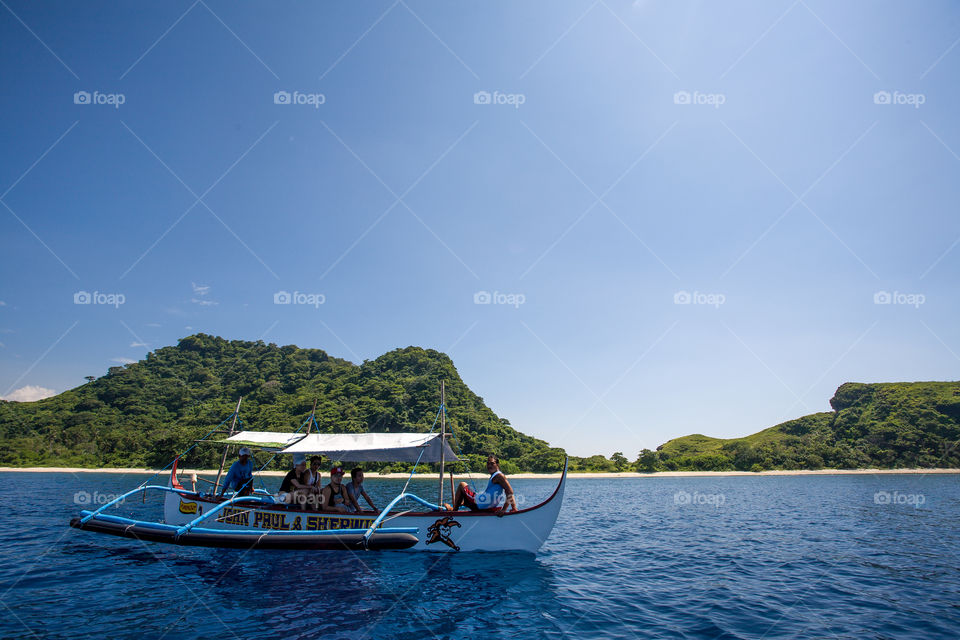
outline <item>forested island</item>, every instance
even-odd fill
[[[642,451],[636,467],[641,471],[678,470],[727,470],[758,471],[778,469],[937,468],[960,468],[960,382],[913,382],[909,383],[845,383],[839,387],[830,402],[833,411],[812,414],[777,425],[743,438],[719,439],[697,434],[671,440],[652,451]]]
[[[450,357],[437,351],[415,347],[400,348],[358,365],[318,350],[245,341],[232,341],[199,333],[152,352],[137,363],[110,368],[104,376],[50,398],[34,402],[0,402],[0,466],[142,467],[159,468],[232,413],[237,398],[242,397],[241,428],[269,431],[295,431],[317,402],[316,418],[322,432],[427,432],[433,424],[439,402],[439,381],[446,381],[448,420],[456,437],[452,444],[472,471],[483,469],[482,457],[490,451],[500,456],[504,472],[556,472],[562,467],[565,451],[520,432],[496,414],[461,379]],[[700,471],[847,468],[960,468],[960,382],[919,382],[915,383],[843,384],[831,401],[833,411],[803,416],[743,438],[719,439],[696,434],[674,439],[653,450],[644,450],[629,457],[618,451],[612,456],[570,457],[570,471]],[[222,450],[217,446],[194,447],[183,463],[196,468],[216,468]],[[373,471],[406,471],[408,464],[369,465]]]

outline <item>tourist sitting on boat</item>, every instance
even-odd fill
[[[321,496],[321,506],[322,510],[344,513],[348,513],[349,498],[342,481],[344,472],[341,466],[336,466],[331,469],[331,482],[323,488]]]
[[[302,507],[313,497],[312,501],[316,502],[317,490],[306,482],[306,460],[304,454],[294,454],[294,468],[286,474],[279,488],[278,499],[287,504],[296,504]]]
[[[322,460],[322,456],[314,456],[310,458],[310,466],[306,473],[306,484],[317,488],[318,494],[322,486],[322,474],[319,469]]]
[[[253,466],[250,449],[246,447],[242,447],[239,451],[237,460],[231,466],[217,497],[222,497],[226,490],[231,489],[236,490],[236,495],[241,496],[250,495],[253,491]]]
[[[499,468],[499,459],[493,455],[489,455],[487,462],[487,470],[491,475],[486,488],[482,493],[477,494],[470,488],[466,482],[461,482],[455,494],[453,510],[457,511],[461,506],[465,506],[472,511],[491,511],[501,516],[508,512],[511,507],[514,511],[518,510],[513,490],[506,477]]]
[[[362,468],[358,467],[351,470],[351,482],[346,485],[346,490],[349,498],[348,511],[355,512],[361,512],[362,510],[359,504],[361,496],[365,499],[373,511],[377,511],[376,507],[369,496],[365,491],[363,487],[364,475]]]

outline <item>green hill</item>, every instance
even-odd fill
[[[448,415],[461,452],[471,457],[471,469],[482,470],[481,457],[491,451],[505,458],[505,470],[558,471],[565,453],[518,431],[492,411],[464,384],[448,355],[415,347],[401,348],[359,365],[330,356],[321,350],[224,339],[199,333],[181,340],[177,346],[156,349],[138,363],[110,368],[106,376],[42,401],[25,403],[0,401],[0,466],[160,467],[233,412],[237,397],[244,396],[240,415],[245,429],[293,431],[303,422],[318,398],[316,417],[324,432],[429,431],[437,413],[440,379],[446,380]],[[183,461],[188,465],[210,468],[219,464],[220,447],[200,446]]]
[[[110,368],[105,376],[45,400],[24,403],[0,401],[0,466],[160,467],[233,412],[236,398],[243,395],[242,428],[291,432],[301,424],[318,398],[316,417],[323,432],[429,431],[437,411],[440,379],[446,381],[449,423],[457,437],[453,447],[469,458],[471,470],[483,470],[483,456],[490,451],[501,456],[505,472],[529,471],[554,472],[561,467],[565,451],[514,430],[507,419],[500,418],[462,381],[451,359],[441,352],[414,347],[398,349],[358,365],[314,349],[224,339],[199,333],[181,340],[177,346],[156,349],[138,363]],[[842,384],[831,401],[834,411],[807,415],[742,438],[720,439],[697,434],[669,440],[655,451],[643,450],[633,464],[620,451],[612,456],[570,457],[570,471],[768,470],[773,469],[960,467],[960,382]],[[219,464],[220,447],[200,446],[184,459],[186,465],[210,468]],[[371,469],[406,470],[410,465],[369,465]]]
[[[783,423],[743,438],[722,439],[696,434],[671,440],[652,451],[642,451],[636,465],[639,470],[742,470],[852,468],[960,468],[960,382],[917,382],[913,383],[843,384],[830,401],[833,411],[813,414]]]

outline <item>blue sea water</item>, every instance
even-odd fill
[[[251,551],[186,548],[135,541],[70,529],[66,523],[84,506],[136,486],[145,476],[107,474],[1,473],[0,484],[0,637],[198,638],[726,638],[957,638],[960,632],[960,475],[919,475],[604,479],[570,479],[556,528],[539,554]],[[515,479],[515,490],[531,505],[550,494],[555,481]],[[402,486],[399,481],[368,478],[367,487],[381,505]],[[160,514],[158,498],[123,505],[127,512]],[[415,481],[415,492],[432,498],[437,481]]]

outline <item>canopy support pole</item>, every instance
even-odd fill
[[[214,485],[213,494],[216,495],[219,485],[220,480],[226,461],[229,449],[229,445],[226,444],[222,457]],[[234,434],[236,424],[239,413],[240,406],[242,401],[242,395],[238,400],[229,431],[228,437]]]
[[[441,452],[440,461],[439,484],[439,491],[438,504],[442,509],[444,494],[444,477],[446,438],[446,418],[445,395],[445,381],[441,380],[440,390],[441,392]]]
[[[317,404],[318,404],[318,398],[316,398],[314,404],[309,417],[306,430],[306,434],[309,435],[310,433],[312,424],[314,420],[314,416]]]

